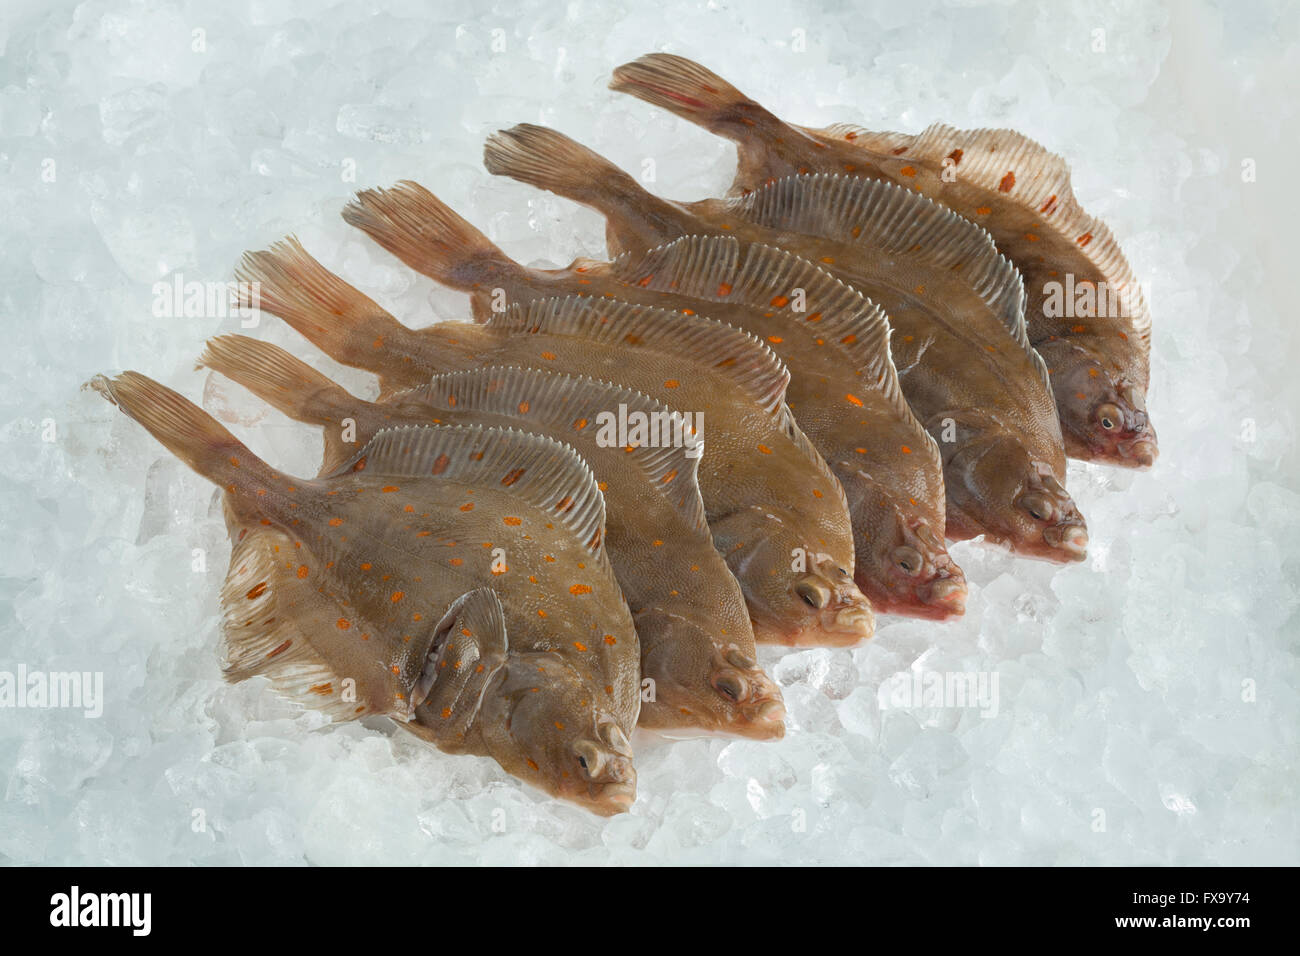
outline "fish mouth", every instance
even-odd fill
[[[955,572],[935,579],[929,583],[917,588],[917,596],[924,607],[938,619],[944,619],[964,614],[968,595],[968,589],[964,573],[955,568]]]
[[[781,739],[785,733],[785,720],[787,712],[783,701],[778,698],[767,698],[742,709],[743,722],[733,727],[734,732],[751,739],[766,740]]]
[[[590,788],[586,803],[595,812],[609,817],[627,811],[636,800],[636,784],[634,780],[612,782]]]
[[[1135,468],[1151,468],[1158,458],[1158,447],[1153,435],[1147,434],[1130,441],[1122,442],[1117,446],[1119,457],[1116,463],[1125,466]]]
[[[875,628],[875,618],[874,611],[865,596],[858,594],[860,599],[846,605],[831,609],[821,616],[821,624],[820,631],[829,639],[827,643],[831,646],[845,646],[859,643],[873,636]]]
[[[1043,533],[1043,540],[1048,549],[1041,555],[1051,560],[1066,562],[1082,562],[1087,558],[1088,534],[1085,526],[1077,524],[1062,524],[1046,528]]]

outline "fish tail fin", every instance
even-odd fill
[[[509,177],[586,205],[602,208],[612,200],[621,201],[629,197],[648,195],[631,176],[608,160],[556,130],[532,124],[520,124],[495,133],[485,142],[484,163],[490,173]]]
[[[790,130],[785,123],[716,74],[699,64],[684,57],[663,53],[652,53],[614,69],[610,89],[632,95],[736,142],[743,149],[760,144],[767,138]]]
[[[230,491],[252,486],[264,487],[271,483],[286,481],[284,476],[254,454],[237,438],[208,413],[176,392],[137,372],[125,371],[113,379],[99,374],[87,384],[141,425],[170,451],[200,475]]]
[[[392,188],[361,190],[343,212],[344,221],[365,232],[381,246],[410,267],[444,285],[470,292],[523,270],[482,233],[420,184],[403,180]]]
[[[277,316],[334,359],[345,364],[383,374],[402,362],[394,356],[413,344],[416,334],[363,293],[316,261],[294,237],[289,237],[265,250],[246,252],[237,271],[242,306],[255,307]]]
[[[298,421],[319,425],[333,424],[349,414],[360,401],[332,380],[276,345],[242,335],[225,335],[209,340],[198,364],[214,370],[241,385],[286,415]]]

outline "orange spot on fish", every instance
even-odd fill
[[[850,403],[856,406],[860,407],[864,406],[862,400],[850,393],[845,395],[845,399]]]
[[[518,526],[522,523],[520,518],[515,516],[505,516],[503,519],[503,523],[509,526]]]
[[[771,454],[772,450],[767,446],[763,444],[759,444],[757,447],[760,452],[764,454]]]
[[[592,589],[590,586],[582,584],[573,584],[569,590],[572,595],[580,595],[590,593]]]
[[[439,455],[432,466],[431,473],[435,475],[443,473],[449,465],[450,461],[449,457],[445,453]]]
[[[1086,326],[1082,324],[1078,324],[1071,327],[1071,333],[1081,333],[1086,330]]]
[[[584,652],[588,650],[587,646],[582,643],[578,641],[574,641],[573,644],[578,650]]]
[[[519,414],[525,414],[529,411],[530,405],[528,401],[521,401],[518,407]]]
[[[901,448],[902,454],[912,454],[912,449],[908,446],[902,444]]]
[[[305,579],[309,574],[309,568],[306,564],[298,566],[296,574],[299,579]]]
[[[1015,176],[1013,171],[1008,171],[999,184],[999,191],[1005,193],[1009,193],[1014,186],[1016,181]]]
[[[716,295],[721,296],[728,296],[732,291],[732,285],[725,283],[719,285]]]
[[[404,592],[400,591],[394,591],[391,596],[391,601],[395,603],[401,601],[404,597]]]
[[[521,468],[515,468],[501,479],[501,484],[505,486],[510,486],[517,482],[525,473],[525,469]]]
[[[329,519],[329,525],[333,527],[337,527],[342,525],[344,523],[342,518],[336,517]]]
[[[389,493],[396,492],[399,490],[398,486],[388,485],[390,486],[385,486],[380,490],[384,493]]]
[[[917,172],[914,166],[908,165],[901,168],[900,172],[902,175],[910,178],[915,176]]]
[[[341,630],[348,630],[351,626],[351,622],[343,618],[339,618],[336,622],[336,626]]]
[[[985,206],[981,206],[976,208],[976,213],[981,216],[985,215],[989,215],[992,211],[990,207]]]
[[[784,340],[781,336],[777,336],[773,335],[768,337],[768,341],[774,344],[781,344]]]
[[[680,383],[679,381],[674,379],[675,380],[667,380],[663,383],[663,387],[670,389],[679,387]]]
[[[1086,246],[1092,239],[1094,235],[1090,232],[1089,232],[1082,235],[1076,240],[1079,245]]]
[[[612,634],[606,634],[603,639],[606,644],[612,646],[618,643]]]
[[[285,641],[266,655],[267,659],[272,658],[286,651],[292,645],[292,640],[285,640]]]
[[[1024,238],[1028,241],[1033,242],[1039,241],[1040,237],[1036,234],[1028,232],[1024,234]]]
[[[463,512],[468,512],[474,510],[475,504],[474,502],[467,502],[458,508]]]
[[[267,584],[264,582],[258,584],[248,591],[246,595],[247,599],[254,599],[262,595],[267,589]]]
[[[785,306],[790,302],[789,298],[783,295],[778,295],[772,299],[770,303],[773,307],[780,308]]]
[[[449,565],[457,567],[463,565],[463,559],[457,558],[449,558]]]

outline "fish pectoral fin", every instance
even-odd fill
[[[464,739],[477,718],[485,692],[506,661],[508,642],[504,614],[499,597],[493,589],[484,587],[467,592],[455,600],[434,628],[423,668],[410,693],[421,735],[430,737],[443,749],[453,748]]]

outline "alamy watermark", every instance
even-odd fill
[[[0,708],[35,709],[82,709],[86,718],[99,718],[103,712],[103,672],[28,671],[26,664],[20,664],[15,672],[0,670]]]
[[[152,314],[159,318],[241,318],[241,328],[254,328],[259,322],[260,283],[237,281],[220,282],[192,280],[187,281],[179,271],[168,281],[160,281],[153,284]]]
[[[983,718],[995,718],[999,710],[999,672],[923,671],[898,672],[882,682],[876,694],[880,710],[920,708],[967,708],[980,710]]]
[[[596,442],[599,447],[667,447],[684,448],[686,458],[700,458],[704,448],[702,412],[653,411],[629,410],[626,404],[620,403],[616,411],[602,411],[597,414],[595,422],[597,426]]]

